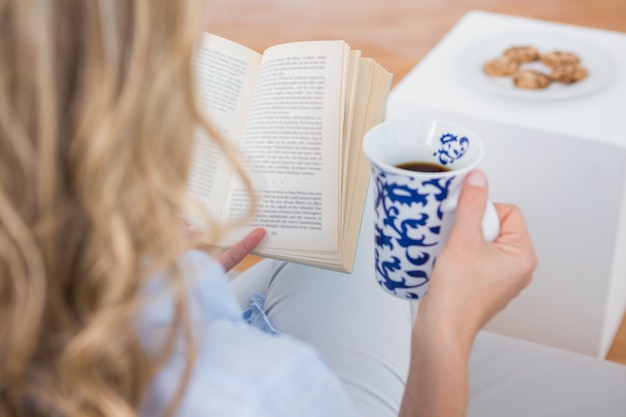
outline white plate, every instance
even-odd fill
[[[575,38],[536,33],[514,33],[494,36],[477,41],[462,49],[454,64],[462,77],[476,87],[489,92],[513,98],[537,100],[556,100],[572,98],[594,93],[605,87],[614,79],[616,72],[616,64],[609,54],[600,47]],[[503,56],[503,51],[512,46],[534,46],[542,54],[557,50],[575,53],[580,57],[582,65],[588,69],[589,75],[584,79],[573,84],[551,83],[546,89],[536,90],[526,90],[515,87],[511,77],[496,77],[487,75],[483,70],[484,62]],[[524,64],[524,67],[543,66],[539,63]]]

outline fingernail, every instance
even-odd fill
[[[486,178],[484,174],[480,171],[475,171],[471,173],[470,174],[467,179],[467,184],[475,187],[484,188],[486,185]]]

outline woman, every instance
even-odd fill
[[[503,233],[492,245],[481,241],[479,225],[487,194],[486,178],[479,171],[469,176],[460,200],[457,225],[437,264],[429,294],[413,324],[409,305],[377,290],[374,280],[282,263],[263,262],[230,286],[223,275],[264,237],[259,229],[216,260],[195,248],[198,242],[182,231],[179,213],[199,210],[185,190],[196,128],[204,128],[228,156],[231,152],[200,114],[191,61],[194,45],[208,20],[205,0],[105,0],[71,1],[0,0],[0,341],[0,414],[9,416],[262,415],[385,415],[461,416],[467,412],[469,390],[468,365],[471,347],[480,328],[530,281],[536,260],[522,217],[515,207],[499,205]],[[329,294],[342,295],[345,305],[316,311]],[[250,305],[249,294],[255,288],[264,294]],[[209,233],[220,233],[220,226],[209,220]],[[231,158],[242,178],[246,178],[236,159]],[[237,297],[246,310],[244,321]]]

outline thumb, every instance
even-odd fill
[[[488,188],[487,179],[484,173],[479,170],[474,170],[466,177],[459,197],[455,224],[451,233],[450,240],[460,241],[464,244],[469,244],[475,241],[482,241],[482,221],[485,211],[488,195]]]

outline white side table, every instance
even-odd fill
[[[425,58],[392,90],[387,107],[388,118],[417,117],[436,117],[467,125],[483,137],[487,151],[482,167],[489,176],[492,201],[510,202],[522,207],[540,260],[533,284],[516,299],[488,325],[487,330],[602,357],[607,353],[626,308],[626,34],[577,27],[476,11],[467,14]],[[472,42],[485,37],[526,32],[584,39],[606,50],[617,66],[616,76],[606,88],[589,95],[563,100],[521,100],[485,92],[465,82],[455,69],[456,57]]]

